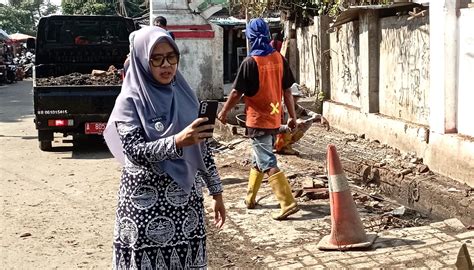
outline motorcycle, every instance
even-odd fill
[[[32,77],[32,75],[34,64],[34,60],[35,56],[32,53],[28,52],[27,52],[25,56],[22,56],[19,60],[19,65],[22,67],[24,76],[26,78]]]
[[[2,85],[5,81],[6,83],[6,73],[7,75],[6,69],[7,71],[6,65],[4,65],[0,64],[0,85]]]
[[[17,72],[17,66],[13,63],[7,62],[6,65],[6,82],[8,83],[12,83],[16,82]]]

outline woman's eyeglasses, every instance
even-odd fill
[[[178,63],[179,59],[179,55],[175,53],[170,53],[172,54],[162,55],[156,54],[151,57],[150,62],[153,67],[159,67],[163,66],[165,59],[170,65],[174,65]]]

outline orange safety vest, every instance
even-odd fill
[[[282,94],[283,62],[281,54],[277,52],[273,52],[272,54],[265,56],[253,56],[253,58],[257,64],[259,75],[259,88],[256,94],[251,97],[245,97],[246,111],[246,126],[251,128],[270,129],[277,129],[281,126],[282,108]]]

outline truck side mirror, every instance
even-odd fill
[[[33,38],[28,38],[26,44],[28,49],[33,49],[34,51],[35,47],[35,39]]]

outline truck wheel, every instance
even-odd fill
[[[45,151],[51,151],[52,149],[52,141],[39,141],[39,146],[40,150]]]

